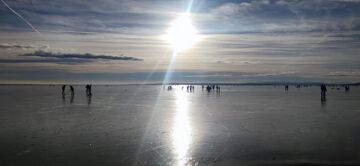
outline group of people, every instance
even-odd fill
[[[208,85],[207,84],[206,89],[208,92],[214,91],[213,92],[216,90],[216,92],[220,92],[221,89],[219,85]],[[202,85],[202,90],[204,90],[204,85]]]
[[[193,85],[188,85],[186,86],[187,92],[194,92],[195,88],[195,86]],[[182,91],[184,88],[184,86],[182,86],[181,89]]]
[[[70,86],[70,90],[72,97],[75,93],[75,91],[73,86],[71,84]],[[65,93],[66,85],[62,85],[62,94],[64,97]]]
[[[327,87],[325,84],[321,84],[320,86],[321,92],[321,101],[326,101],[326,97]],[[350,91],[350,85],[344,85],[345,89],[346,92]],[[288,91],[289,89],[289,85],[285,85],[285,91]],[[299,88],[300,86],[298,85],[295,87]],[[339,89],[341,88],[336,88]]]
[[[70,92],[72,96],[75,94],[75,90],[73,86],[71,85],[62,85],[62,95],[65,96],[66,92],[65,94],[66,86],[69,86],[70,88]],[[92,85],[90,84],[88,84],[84,87],[86,87],[86,94],[87,96],[91,96],[92,95],[92,91],[91,88],[92,90]]]
[[[320,86],[321,92],[321,101],[326,100],[326,96],[327,88],[325,84],[323,84]],[[207,85],[206,88],[207,91],[209,92],[213,91],[220,92],[220,88],[221,89],[219,85]],[[86,95],[89,97],[93,96],[92,95],[92,85],[90,84],[88,84],[85,86],[86,90]],[[189,92],[193,92],[195,90],[195,86],[193,85],[188,85],[187,87],[187,91]],[[72,85],[68,85],[70,88],[70,92],[73,97],[75,93],[74,87]],[[66,85],[62,85],[62,95],[65,96],[65,93]],[[349,85],[345,85],[345,91],[349,91],[350,90],[350,86]],[[285,91],[288,91],[289,89],[289,85],[285,85]],[[172,86],[171,85],[167,87],[167,90],[172,90]],[[202,86],[202,90],[204,90],[205,86],[203,84]],[[184,87],[180,88],[183,90]]]
[[[188,85],[187,87],[187,91],[190,92],[194,92],[195,88],[194,85]],[[183,87],[182,86],[182,88],[183,88]]]
[[[206,87],[206,91],[211,92],[220,92],[221,89],[219,85],[207,85]],[[193,85],[187,85],[186,88],[187,92],[194,92],[195,90],[195,86]],[[173,89],[172,85],[170,85],[166,87],[168,88],[166,89],[169,91],[171,91]],[[205,85],[202,85],[202,91],[204,91],[205,87]],[[182,91],[184,88],[184,86],[182,86],[181,89]],[[166,86],[163,86],[164,91]],[[175,86],[177,86],[176,84]]]

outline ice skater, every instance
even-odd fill
[[[87,96],[91,96],[92,94],[92,93],[91,89],[92,85],[88,84],[86,86],[86,94]]]
[[[73,97],[75,93],[74,88],[71,84],[70,87],[71,94]]]
[[[89,95],[92,96],[92,86],[93,85],[89,84]]]
[[[212,89],[210,85],[209,84],[206,88],[207,91],[210,92],[211,92],[211,88]]]
[[[345,85],[345,91],[348,92],[350,91],[350,85]]]
[[[325,84],[322,84],[321,87],[321,100],[324,101],[326,100],[326,95],[327,89]]]
[[[62,85],[62,95],[65,95],[65,91],[66,85]]]

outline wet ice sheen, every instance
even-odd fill
[[[75,86],[75,95],[72,100],[69,93],[62,99],[60,86],[0,86],[0,165],[143,165],[236,165],[291,164],[308,163],[323,165],[340,164],[359,165],[360,135],[360,89],[353,86],[348,94],[343,90],[329,90],[326,103],[320,102],[320,91],[318,87],[313,87],[297,89],[290,86],[290,92],[284,92],[283,87],[265,86],[252,86],[222,87],[220,93],[207,93],[196,85],[194,93],[188,93],[176,87],[171,91],[164,90],[161,86],[145,85],[147,86],[93,86],[93,95],[91,99],[85,96],[85,86]]]

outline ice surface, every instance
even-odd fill
[[[137,86],[93,86],[93,96],[89,99],[85,94],[85,86],[75,86],[75,94],[73,99],[68,91],[63,99],[60,86],[0,86],[0,165],[60,165],[225,165],[241,165],[317,164],[321,165],[338,164],[360,165],[360,89],[352,86],[350,92],[329,89],[326,102],[320,102],[320,87],[295,88],[290,86],[290,91],[285,92],[283,87],[265,86],[223,86],[220,93],[208,93],[196,85],[194,93],[189,93],[179,85],[171,91],[164,90],[161,86],[149,85]]]

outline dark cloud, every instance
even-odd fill
[[[75,64],[91,62],[91,60],[81,59],[0,59],[0,64],[8,64],[25,63],[48,63],[65,64]]]
[[[32,45],[26,45],[16,44],[12,44],[2,43],[4,44],[0,44],[0,49],[45,49],[50,47],[45,45],[44,46]]]
[[[71,59],[78,59],[97,60],[112,60],[131,61],[141,61],[143,60],[138,58],[126,56],[120,55],[121,56],[102,55],[96,55],[88,53],[84,54],[72,53],[54,53],[42,51],[37,51],[33,53],[22,54],[18,56],[25,56],[30,57],[28,56],[37,57],[52,58]]]

